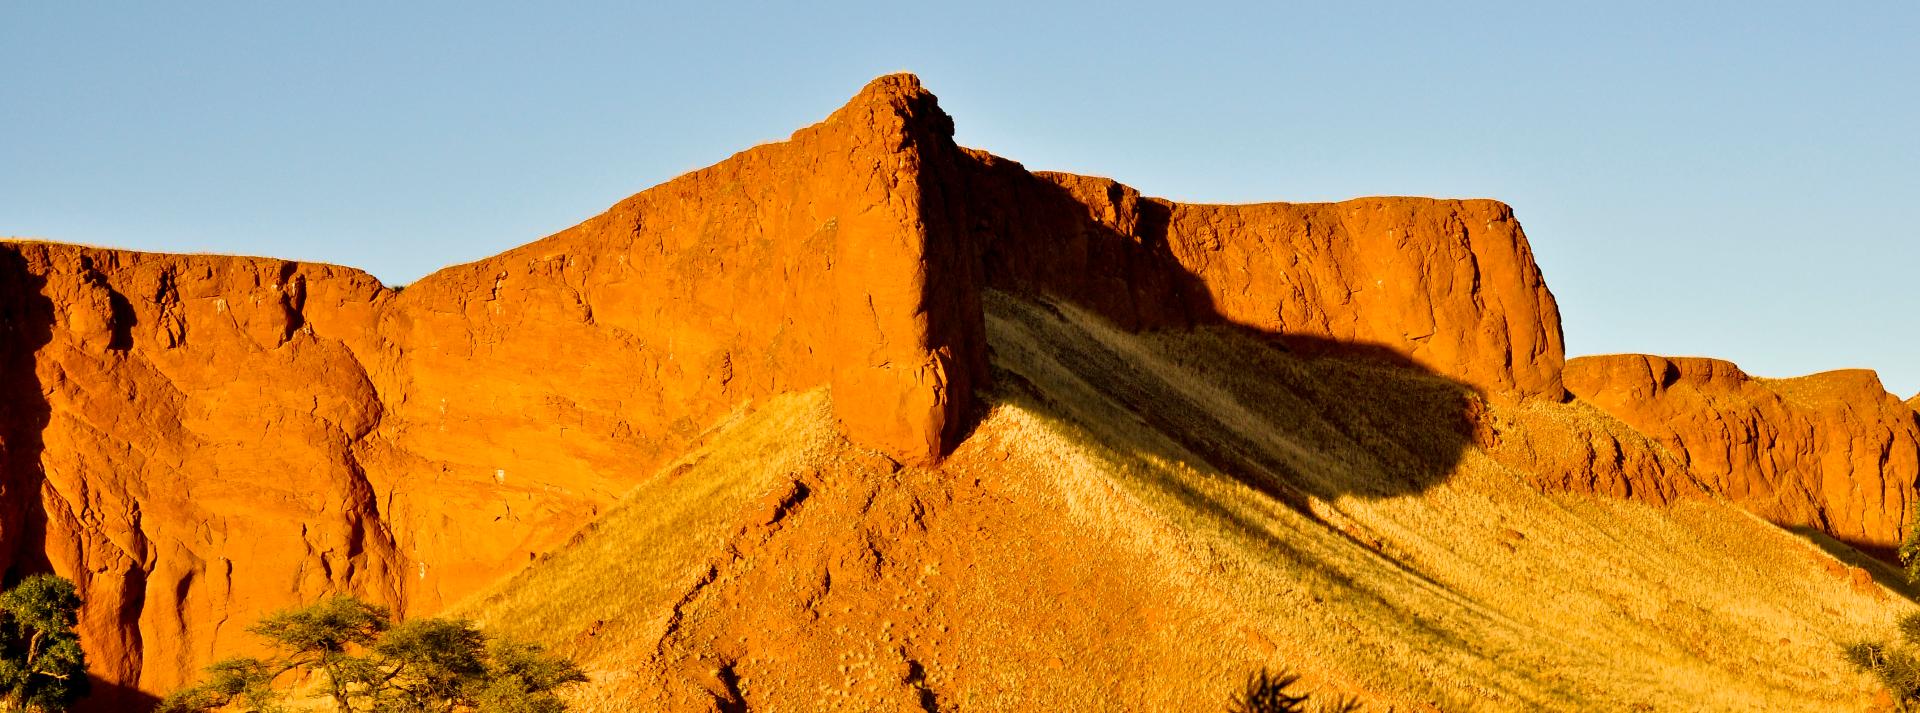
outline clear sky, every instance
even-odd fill
[[[1516,3],[1507,5],[1332,3],[943,3],[899,1],[819,7],[805,3],[665,9],[586,3],[0,3],[0,233],[153,250],[264,254],[361,266],[393,284],[535,239],[596,213],[624,196],[820,119],[876,74],[914,70],[955,117],[960,141],[1039,167],[1114,176],[1151,194],[1192,201],[1327,200],[1386,194],[1501,198],[1516,208],[1561,307],[1571,354],[1631,351],[1725,357],[1767,377],[1870,366],[1901,396],[1920,389],[1920,5],[1913,2],[1793,3]]]

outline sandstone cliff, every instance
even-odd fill
[[[971,224],[980,235],[990,284],[1018,292],[1041,292],[1069,299],[1131,329],[1229,323],[1258,330],[1302,351],[1357,353],[1418,365],[1479,388],[1496,399],[1562,398],[1560,371],[1564,356],[1558,311],[1511,209],[1495,201],[1374,198],[1311,204],[1192,205],[1145,197],[1109,179],[1053,173],[1030,174],[1013,162],[974,152],[964,190]]]
[[[1730,363],[1714,359],[1616,355],[1573,359],[1567,364],[1566,384],[1573,393],[1657,441],[1712,490],[1779,524],[1815,528],[1880,557],[1890,557],[1911,517],[1920,470],[1920,427],[1913,408],[1886,391],[1873,372],[1860,370],[1830,372],[1793,379],[1757,379]]]
[[[1373,198],[1326,204],[1191,205],[1150,198],[1108,179],[1043,173],[953,143],[951,121],[911,75],[881,77],[822,123],[648,190],[573,228],[483,261],[447,268],[398,291],[352,269],[255,258],[147,254],[44,243],[0,243],[0,468],[0,562],[13,574],[49,568],[77,579],[88,601],[84,637],[103,683],[151,692],[172,688],[213,656],[248,645],[242,628],[263,612],[333,591],[353,591],[416,613],[439,610],[547,552],[728,415],[778,394],[827,387],[835,423],[854,445],[908,466],[936,464],[966,437],[990,374],[982,294],[990,289],[1075,303],[1130,331],[1220,324],[1302,355],[1345,354],[1431,371],[1517,410],[1562,402],[1564,357],[1557,311],[1511,209],[1494,201]],[[1592,428],[1507,441],[1565,455],[1550,468],[1567,485],[1666,501],[1705,491],[1682,484],[1687,467],[1597,410]],[[1908,503],[1887,479],[1878,501],[1825,480],[1781,513],[1880,543]],[[1902,508],[1852,522],[1833,512],[1846,504]],[[1581,464],[1635,464],[1581,485]],[[1878,419],[1833,417],[1832,435]],[[1608,411],[1625,407],[1578,388]],[[1674,442],[1622,415],[1663,445]],[[1729,484],[1748,463],[1729,461]],[[1809,454],[1837,440],[1808,439]]]
[[[384,600],[396,600],[404,557],[397,551],[356,448],[383,418],[383,404],[360,359],[371,349],[375,316],[391,295],[367,274],[339,268],[246,258],[152,255],[43,244],[0,245],[6,372],[4,560],[15,572],[49,567],[77,581],[86,600],[83,637],[95,672],[112,684],[168,684],[229,642],[263,607],[336,589],[362,591]]]
[[[757,397],[826,384],[835,390],[841,422],[859,442],[910,462],[935,457],[954,442],[985,362],[977,291],[970,291],[972,256],[953,244],[929,245],[917,189],[924,146],[951,152],[949,121],[908,76],[882,79],[823,123],[639,195],[577,227],[489,260],[447,269],[396,293],[359,271],[265,259],[158,255],[39,243],[0,243],[7,390],[4,561],[14,572],[48,567],[77,579],[89,603],[83,638],[105,683],[161,692],[188,677],[214,654],[248,642],[242,628],[265,611],[341,589],[416,611],[433,610],[548,550],[722,414]]]

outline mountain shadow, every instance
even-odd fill
[[[1881,547],[1834,537],[1814,527],[1808,526],[1790,526],[1784,528],[1806,540],[1848,567],[1865,571],[1875,583],[1909,600],[1920,601],[1920,589],[1907,579],[1904,572],[1898,565],[1898,556],[1895,548]]]
[[[1110,449],[1140,457],[1180,463],[1226,475],[1294,507],[1304,509],[1309,498],[1389,498],[1419,494],[1448,478],[1474,440],[1479,401],[1471,389],[1450,379],[1406,365],[1353,357],[1310,356],[1259,332],[1229,325],[1204,325],[1188,329],[1128,332],[1070,303],[991,292],[987,295],[989,336],[995,351],[995,398],[1074,423]],[[1313,344],[1312,348],[1348,348],[1343,344]]]
[[[1234,322],[1216,309],[1207,287],[1172,251],[1168,236],[1172,206],[1110,181],[1062,176],[1100,194],[1090,199],[1005,159],[961,149],[922,196],[933,244],[974,246],[985,307],[989,347],[994,353],[996,394],[1080,422],[1117,447],[1148,449],[1158,458],[1198,461],[1299,508],[1308,496],[1382,498],[1421,493],[1447,478],[1474,441],[1484,403],[1475,388],[1428,370],[1389,346],[1304,334],[1267,331]]]

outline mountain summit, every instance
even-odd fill
[[[1566,361],[1557,308],[1511,208],[1495,201],[1373,197],[1326,204],[1183,205],[1102,178],[1043,172],[953,142],[953,122],[912,74],[877,78],[825,121],[644,191],[565,231],[395,290],[354,269],[253,257],[152,254],[42,242],[0,241],[0,557],[11,577],[51,569],[81,585],[83,639],[108,710],[148,702],[216,658],[258,646],[243,630],[264,612],[344,591],[415,614],[455,609],[544,640],[591,662],[597,682],[586,703],[615,711],[643,700],[673,710],[748,710],[775,701],[840,701],[846,709],[1205,709],[1249,667],[1302,665],[1314,684],[1389,706],[1567,708],[1622,701],[1701,702],[1723,688],[1754,704],[1851,701],[1861,687],[1813,652],[1893,610],[1872,563],[1842,560],[1741,510],[1885,557],[1912,515],[1920,433],[1913,409],[1856,374],[1760,381],[1723,362],[1627,356]],[[1732,649],[1696,641],[1706,634],[1745,637]],[[1793,675],[1747,671],[1759,655]],[[1746,574],[1692,574],[1701,562]]]

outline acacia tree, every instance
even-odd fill
[[[248,630],[268,640],[276,654],[270,658],[231,658],[208,667],[206,681],[168,696],[159,710],[177,713],[205,711],[238,702],[246,711],[274,711],[287,693],[276,686],[296,684],[307,673],[341,711],[375,711],[509,713],[559,713],[567,708],[556,693],[558,688],[587,680],[577,666],[532,644],[503,640],[492,641],[470,621],[459,619],[420,619],[392,625],[389,610],[346,596],[305,607],[274,613]]]
[[[391,707],[402,710],[425,711],[451,711],[456,703],[467,700],[466,689],[486,678],[485,636],[466,620],[426,619],[407,622],[396,628],[374,646],[374,652],[384,665],[375,666],[379,679],[377,683]]]
[[[281,653],[279,670],[305,669],[321,673],[331,696],[341,710],[351,710],[352,689],[356,683],[363,683],[371,675],[366,658],[352,654],[350,650],[372,645],[390,626],[391,614],[388,609],[349,597],[336,597],[308,607],[275,612],[248,629],[266,639]]]
[[[0,703],[6,710],[46,712],[63,711],[90,691],[84,654],[74,629],[81,600],[72,581],[50,574],[39,574],[27,578],[0,596]]]

